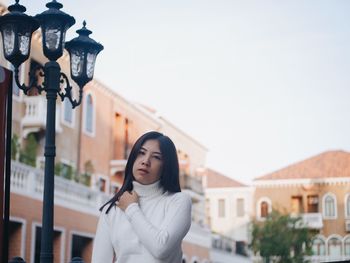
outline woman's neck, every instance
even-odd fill
[[[141,197],[148,197],[161,194],[163,191],[163,190],[160,184],[160,181],[157,181],[154,183],[146,185],[141,184],[136,181],[133,181],[133,188],[140,198]]]

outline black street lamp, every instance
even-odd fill
[[[92,80],[96,57],[99,52],[103,50],[103,46],[89,37],[92,32],[87,29],[85,21],[82,29],[76,31],[80,35],[65,44],[65,38],[66,30],[75,23],[75,19],[71,16],[61,11],[63,5],[54,0],[46,4],[47,10],[42,13],[32,17],[25,14],[26,8],[19,4],[19,0],[16,0],[15,4],[8,7],[9,12],[0,18],[0,29],[2,34],[4,54],[5,58],[14,65],[14,78],[19,88],[23,90],[25,94],[33,87],[37,88],[40,93],[46,91],[47,104],[45,154],[45,168],[42,225],[41,247],[40,258],[40,263],[53,263],[53,235],[54,201],[54,161],[56,153],[55,138],[55,133],[56,103],[57,95],[61,96],[62,102],[66,97],[71,103],[73,108],[81,104],[84,85]],[[30,53],[31,39],[32,34],[40,25],[42,33],[43,53],[49,60],[44,67],[40,66],[34,69],[30,73],[30,82],[28,86],[20,83],[18,73],[18,68],[24,61],[28,59]],[[59,64],[55,61],[62,56],[64,45],[70,54],[71,73],[71,77],[79,85],[79,100],[73,99],[71,86],[66,75],[62,73]],[[44,78],[44,82],[40,85],[37,84],[38,81],[35,73],[38,69],[42,71],[41,74]],[[64,91],[60,90],[64,84]]]

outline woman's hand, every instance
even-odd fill
[[[118,203],[117,201],[117,206],[124,211],[125,211],[128,206],[133,203],[138,203],[139,198],[136,192],[134,191],[130,192],[126,191],[120,196]]]

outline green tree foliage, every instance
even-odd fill
[[[91,177],[94,172],[94,168],[93,164],[91,160],[89,160],[84,163],[84,169],[83,173],[82,173],[76,177],[76,181],[83,184],[87,186],[90,186]]]
[[[312,233],[307,228],[302,226],[301,217],[293,218],[288,215],[284,215],[276,211],[272,211],[264,222],[254,222],[252,229],[252,241],[250,245],[255,254],[259,252],[261,257],[263,257],[265,263],[273,262],[280,263],[298,263],[305,262],[304,257],[312,254]]]
[[[73,179],[74,170],[72,166],[70,165],[65,164],[61,163],[56,163],[55,166],[55,175],[60,176],[66,179],[71,180]]]
[[[20,152],[20,162],[21,162],[34,167],[36,166],[36,160],[38,143],[33,133],[30,133],[28,136],[26,144],[23,150],[23,151]]]
[[[60,176],[62,171],[62,164],[60,163],[56,163],[54,167],[54,173],[56,176]]]
[[[13,134],[12,138],[11,139],[11,159],[13,160],[17,160],[17,159],[19,155],[20,149],[19,138],[17,134]]]

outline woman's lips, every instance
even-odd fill
[[[143,174],[148,174],[149,173],[148,170],[144,169],[139,169],[137,170]]]

